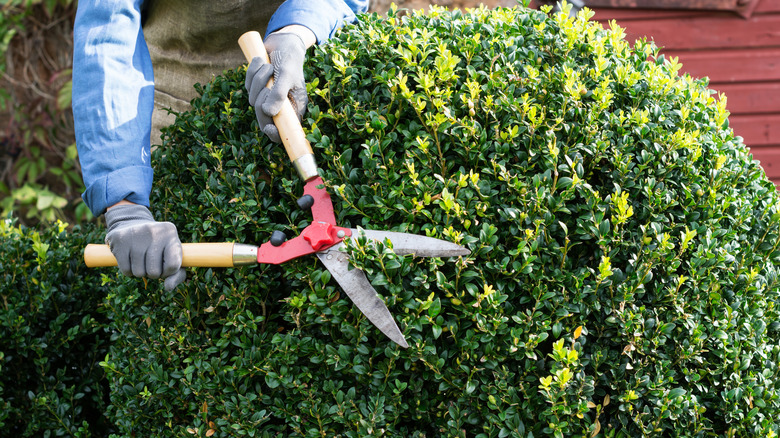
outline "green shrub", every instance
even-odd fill
[[[76,227],[72,232],[64,231],[65,225],[61,223],[40,231],[17,226],[13,220],[2,220],[0,226],[0,362],[0,435],[18,437],[75,436],[79,437],[104,436],[112,429],[104,414],[107,404],[107,382],[98,363],[107,353],[109,336],[106,329],[106,317],[98,310],[107,290],[101,286],[101,273],[86,268],[80,258],[85,243],[98,238],[97,232]]]
[[[387,302],[411,346],[405,351],[391,343],[358,312],[314,257],[306,257],[277,266],[192,270],[187,285],[167,294],[154,282],[117,279],[107,305],[117,334],[104,366],[111,382],[111,415],[124,436],[480,436],[774,436],[780,415],[778,280],[780,215],[776,190],[728,126],[724,99],[715,99],[704,81],[679,76],[676,60],[664,60],[652,44],[643,40],[630,47],[619,27],[607,29],[588,21],[519,8],[447,13],[436,8],[429,14],[366,16],[310,55],[307,67],[311,101],[305,125],[342,225],[420,233],[460,242],[472,250],[471,256],[453,260],[419,259],[390,255],[381,244],[354,243],[349,251]],[[297,235],[310,218],[293,206],[303,188],[280,148],[259,135],[243,87],[243,68],[203,85],[191,111],[180,115],[155,157],[154,209],[160,218],[175,221],[184,241],[230,241],[262,243],[278,228]]]

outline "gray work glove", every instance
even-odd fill
[[[279,113],[285,100],[290,99],[299,119],[305,114],[308,102],[303,68],[306,52],[306,47],[301,37],[293,33],[271,33],[265,40],[265,46],[272,64],[268,64],[258,57],[254,58],[247,69],[245,86],[249,93],[249,101],[255,110],[260,129],[273,141],[277,143],[281,141],[279,133],[273,122],[272,118]],[[265,88],[273,75],[275,83],[271,89]]]
[[[105,240],[117,260],[120,271],[127,276],[146,277],[154,279],[163,278],[166,290],[170,291],[186,279],[186,271],[181,268],[182,260],[182,249],[175,225],[169,222],[156,222],[147,207],[140,205],[121,205],[112,208],[105,213],[107,232]]]

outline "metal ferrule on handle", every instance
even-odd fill
[[[272,118],[279,133],[287,154],[301,178],[306,181],[318,176],[317,165],[310,144],[306,138],[297,115],[290,101],[286,100],[278,114]],[[259,57],[267,63],[271,62],[259,32],[251,31],[243,34],[239,39],[238,43],[248,62],[252,61],[255,57]],[[273,77],[267,85],[268,89],[273,86]]]
[[[298,174],[304,181],[308,181],[319,176],[318,172],[318,168],[313,152],[308,154],[302,155],[292,161],[293,165],[296,170]]]
[[[234,243],[233,246],[232,256],[233,266],[243,266],[258,264],[258,246],[246,244]]]

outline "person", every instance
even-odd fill
[[[303,70],[306,51],[312,44],[325,42],[343,25],[368,9],[368,0],[308,0],[266,1],[232,0],[80,0],[78,5],[74,28],[74,43],[72,103],[77,146],[86,188],[82,198],[95,216],[105,214],[107,230],[105,239],[125,275],[164,279],[165,288],[171,290],[184,281],[187,273],[181,268],[182,250],[176,226],[169,222],[157,222],[149,209],[153,174],[150,160],[152,139],[159,140],[159,129],[172,121],[166,107],[181,113],[195,95],[194,84],[207,82],[211,77],[245,62],[236,39],[248,30],[265,31],[265,44],[271,59],[270,65],[256,57],[247,68],[246,85],[261,130],[274,141],[280,141],[271,117],[279,112],[285,99],[291,98],[299,118],[305,113],[307,101]],[[266,85],[272,76],[276,79],[273,88],[267,90]]]

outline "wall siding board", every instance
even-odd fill
[[[723,12],[714,12],[709,14],[700,14],[665,18],[657,17],[641,20],[625,21],[619,20],[618,24],[626,28],[627,40],[632,41],[644,37],[655,40],[658,45],[668,50],[736,49],[778,46],[778,39],[780,39],[780,14],[755,15],[748,19],[744,19],[731,13]],[[598,12],[595,18],[600,18]]]
[[[780,113],[776,114],[744,115],[736,115],[732,114],[729,118],[729,126],[734,130],[735,134],[742,136],[746,144],[750,147],[767,147],[776,145],[780,145]]]
[[[780,47],[776,48],[760,48],[748,50],[692,51],[683,52],[671,50],[664,50],[665,56],[676,56],[683,65],[682,71],[689,73],[692,77],[709,77],[711,85],[719,83],[772,82],[780,81]]]
[[[729,120],[735,134],[742,137],[756,160],[760,162],[770,179],[780,188],[780,0],[757,0],[747,18],[732,12],[697,10],[594,8],[594,19],[605,24],[614,18],[625,30],[627,40],[634,41],[643,37],[654,40],[667,57],[676,56],[682,64],[681,73],[687,73],[694,77],[709,77],[710,88],[726,95],[728,100],[727,108],[731,113]]]
[[[727,109],[733,114],[753,114],[770,113],[778,111],[778,104],[780,101],[780,82],[760,82],[756,83],[721,83],[711,84],[710,88],[726,95],[727,99]]]
[[[780,12],[780,1],[774,0],[763,0],[759,2],[754,11],[754,14],[770,13],[775,12],[775,13]]]
[[[772,148],[753,148],[750,150],[754,160],[758,161],[761,166],[769,178],[777,185],[780,183],[780,145],[776,145]]]
[[[592,8],[595,14],[592,20],[598,21],[605,23],[613,19],[619,22],[624,27],[630,22],[637,22],[648,19],[654,20],[661,19],[682,19],[692,17],[708,16],[712,13],[706,12],[679,10],[665,10],[643,9],[618,9]]]

